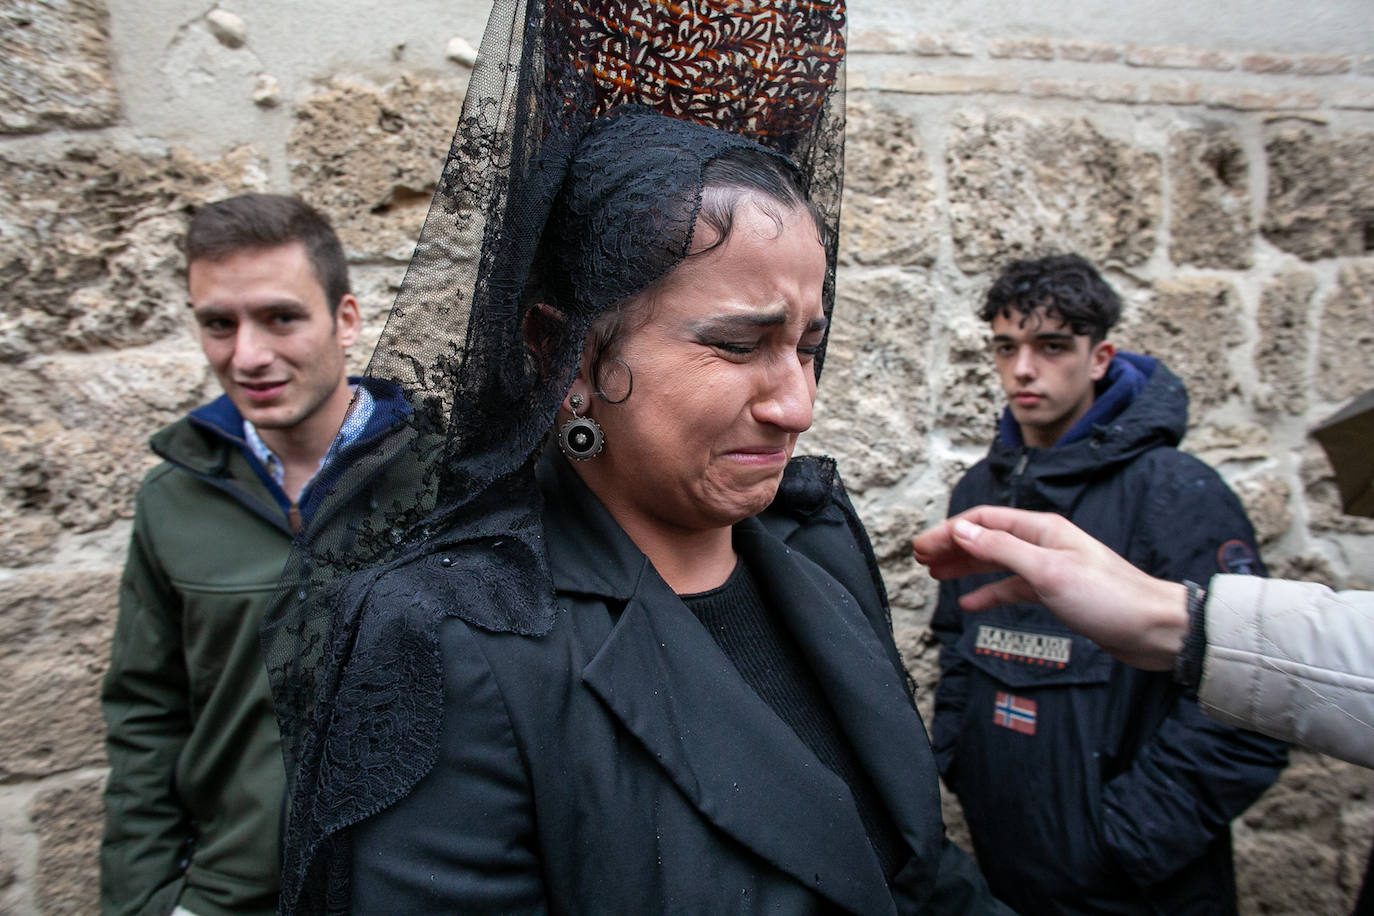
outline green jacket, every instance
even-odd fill
[[[120,591],[118,619],[102,695],[110,773],[106,792],[107,824],[101,850],[101,901],[104,914],[167,914],[178,904],[201,916],[244,916],[275,913],[279,879],[279,838],[285,782],[279,735],[259,640],[259,625],[274,599],[292,541],[285,495],[242,448],[241,419],[226,398],[221,398],[155,434],[150,445],[165,461],[148,473],[137,495],[134,527]],[[379,404],[373,421],[387,429],[397,421],[395,403]],[[314,496],[300,508],[308,520]]]

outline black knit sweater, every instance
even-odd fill
[[[816,679],[782,620],[761,594],[755,578],[741,562],[723,585],[707,592],[680,596],[754,692],[786,723],[823,764],[846,782],[866,830],[889,882],[911,854],[841,728]]]

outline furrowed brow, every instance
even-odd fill
[[[787,317],[784,311],[766,313],[756,313],[737,315],[727,315],[706,319],[694,325],[692,329],[697,336],[746,332],[760,328],[784,325]]]

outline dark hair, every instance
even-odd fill
[[[702,198],[695,224],[708,226],[715,230],[715,239],[709,244],[692,250],[687,257],[696,256],[718,248],[728,240],[739,205],[747,198],[752,198],[781,231],[786,210],[801,209],[809,215],[823,244],[826,233],[822,216],[801,185],[798,173],[788,162],[777,155],[758,148],[735,147],[726,150],[705,164],[702,171]],[[649,319],[654,286],[644,292],[607,310],[592,323],[587,336],[594,382],[601,396],[617,403],[621,398],[607,396],[601,389],[601,367],[606,360],[615,358],[625,337]]]
[[[1117,293],[1107,284],[1089,261],[1075,253],[1014,261],[1005,267],[987,294],[978,314],[981,319],[990,323],[999,315],[1011,317],[1013,310],[1028,318],[1041,309],[1045,317],[1056,318],[1071,328],[1074,334],[1088,335],[1094,344],[1103,340],[1120,317],[1121,303]]]
[[[303,243],[313,273],[323,289],[331,315],[335,313],[342,298],[350,292],[346,258],[341,244],[327,218],[295,196],[252,193],[229,198],[203,207],[192,217],[184,242],[187,264],[200,260],[216,261],[247,249],[270,248],[294,242]]]

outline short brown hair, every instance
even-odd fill
[[[296,197],[273,194],[252,193],[229,198],[203,207],[192,217],[184,242],[188,265],[197,260],[216,261],[247,249],[269,248],[294,242],[303,243],[312,270],[324,292],[331,315],[335,313],[342,298],[350,292],[346,258],[339,238],[324,215]]]

